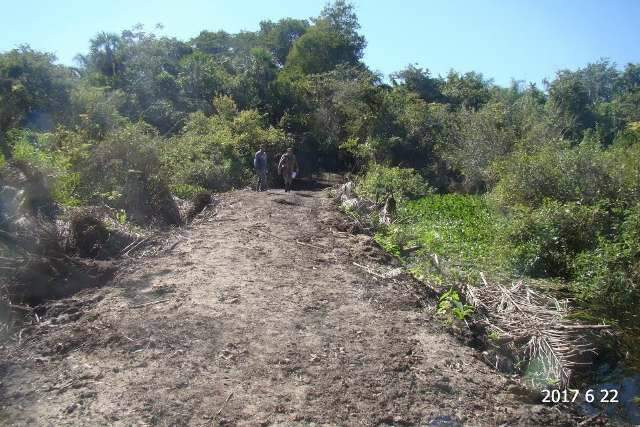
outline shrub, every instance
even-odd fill
[[[437,314],[449,316],[454,316],[459,320],[463,320],[472,315],[474,310],[472,306],[462,302],[457,291],[452,288],[440,295],[437,307]]]
[[[169,186],[172,193],[173,194],[181,199],[186,200],[191,199],[199,193],[207,191],[202,187],[195,185],[180,183]]]
[[[574,287],[579,298],[583,301],[602,308],[612,307],[623,313],[632,313],[640,302],[640,203],[634,207],[625,211],[624,220],[620,227],[619,234],[613,239],[602,237],[598,239],[597,245],[593,250],[579,253],[574,262],[575,278]]]
[[[178,207],[169,189],[165,180],[159,176],[155,175],[146,179],[144,183],[144,192],[147,211],[146,213],[148,217],[162,220],[165,224],[174,225],[180,225],[182,221]]]
[[[356,190],[358,194],[377,202],[384,200],[388,195],[392,195],[396,200],[401,201],[409,199],[415,199],[429,194],[431,190],[419,173],[412,168],[389,167],[377,164],[371,164],[365,175],[358,180]]]
[[[513,211],[511,220],[501,233],[502,242],[508,253],[507,255],[513,265],[518,272],[538,277],[558,277],[571,278],[573,258],[583,251],[592,250],[596,246],[598,237],[606,235],[612,225],[612,220],[607,209],[601,206],[588,206],[573,202],[563,203],[558,201],[546,199],[541,207],[534,209],[521,207]]]
[[[123,194],[127,179],[128,172],[132,170],[139,171],[144,179],[160,174],[160,165],[157,148],[159,144],[157,132],[153,130],[150,126],[139,123],[126,126],[108,134],[105,139],[97,142],[86,161],[79,165],[85,194],[95,201],[101,201],[101,195],[106,193],[115,192]]]
[[[516,140],[516,136],[510,119],[508,106],[497,102],[488,104],[478,111],[463,110],[454,115],[454,119],[450,121],[454,128],[450,130],[452,138],[444,144],[438,147],[440,155],[446,160],[464,176],[463,188],[468,192],[476,193],[485,191],[490,180],[489,167],[495,160],[503,157],[511,151]]]
[[[193,113],[181,134],[172,138],[160,147],[162,167],[174,187],[183,184],[210,190],[227,190],[233,187],[248,185],[251,181],[253,174],[253,155],[262,144],[270,157],[269,162],[270,176],[276,176],[277,155],[284,152],[290,141],[283,131],[266,125],[264,118],[256,110],[249,110],[238,113],[231,99],[222,97],[215,100],[215,106],[218,113],[208,118],[202,113]]]
[[[12,163],[22,166],[23,171],[30,175],[30,181],[39,181],[42,188],[46,187],[48,192],[55,202],[68,206],[77,206],[81,203],[78,191],[80,176],[72,170],[72,158],[64,151],[58,149],[56,134],[48,133],[37,133],[26,130],[13,131],[10,139],[12,147]]]
[[[607,149],[600,146],[595,141],[587,140],[572,149],[566,142],[548,143],[533,152],[518,151],[504,160],[493,165],[493,172],[498,182],[492,195],[503,206],[523,205],[533,207],[540,206],[546,198],[567,202],[579,202],[585,204],[594,204],[606,199],[632,204],[640,199],[640,144],[627,145],[620,143]]]

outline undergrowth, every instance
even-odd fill
[[[434,195],[400,205],[397,220],[389,226],[380,230],[375,236],[376,241],[386,250],[404,259],[415,274],[420,278],[438,283],[444,279],[443,275],[465,276],[478,274],[479,271],[495,271],[504,265],[504,256],[497,246],[497,235],[501,219],[482,197],[456,194]]]
[[[511,282],[524,279],[529,285],[560,298],[572,299],[575,308],[572,317],[594,323],[605,322],[616,326],[620,333],[620,348],[633,349],[637,344],[637,314],[632,311],[637,305],[639,293],[634,280],[638,270],[638,219],[637,208],[624,210],[620,216],[622,221],[601,206],[586,206],[545,202],[539,209],[501,210],[495,207],[491,198],[472,195],[450,194],[428,196],[417,200],[404,202],[399,206],[396,220],[390,225],[379,228],[374,238],[387,251],[399,257],[418,279],[429,284],[446,295],[438,307],[449,313],[462,302],[455,302],[450,286],[482,284],[480,272],[484,272],[490,281]],[[635,351],[631,351],[632,356],[627,358],[630,366],[640,366],[635,359]],[[620,237],[611,238],[608,233],[613,226]]]

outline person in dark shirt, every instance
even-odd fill
[[[254,162],[254,167],[258,178],[257,191],[266,191],[267,187],[267,154],[261,145],[260,150],[255,153]]]

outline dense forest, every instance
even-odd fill
[[[271,179],[277,179],[275,160],[289,145],[296,150],[303,176],[322,171],[349,172],[356,177],[360,194],[378,202],[393,193],[402,221],[380,229],[377,240],[390,251],[402,254],[405,247],[420,244],[425,254],[414,266],[417,274],[431,274],[427,254],[438,253],[465,271],[491,271],[512,276],[528,276],[557,283],[593,316],[635,324],[640,302],[640,64],[617,65],[603,58],[578,70],[562,70],[542,87],[514,80],[510,87],[500,87],[478,72],[452,72],[439,77],[413,64],[387,77],[370,70],[362,60],[366,44],[352,6],[340,0],[326,6],[316,18],[262,21],[257,32],[203,31],[190,41],[158,36],[139,27],[118,34],[97,33],[75,67],[58,64],[54,55],[24,46],[0,54],[0,165],[4,179],[16,168],[45,182],[50,193],[31,198],[32,209],[46,216],[55,215],[56,208],[107,205],[124,213],[123,221],[136,218],[128,202],[126,186],[133,170],[144,183],[148,207],[169,193],[185,199],[206,190],[221,191],[243,187],[251,183],[253,153],[263,144],[270,156]],[[7,229],[7,209],[3,207],[2,227]]]

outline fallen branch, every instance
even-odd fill
[[[219,416],[226,405],[234,393],[234,391],[233,391],[229,393],[229,394],[218,411],[217,410],[216,417],[218,417]]]
[[[137,248],[143,243],[149,239],[148,237],[141,240],[141,241],[132,247],[125,253],[124,252],[124,256],[129,256],[129,253]]]
[[[121,253],[121,255],[139,241],[137,238],[136,239],[124,248],[122,250],[120,253]]]
[[[25,311],[32,312],[33,310],[33,308],[26,306],[19,305],[15,304],[9,304],[9,307]]]
[[[364,270],[370,274],[378,278],[382,279],[386,279],[387,278],[383,276],[373,271],[373,270],[366,266],[353,262],[352,264]]]
[[[170,252],[171,251],[180,243],[187,237],[185,236],[181,236],[177,241],[173,243],[173,245],[166,251]]]
[[[529,361],[536,360],[541,364],[544,377],[556,380],[563,387],[568,387],[574,370],[591,364],[590,359],[591,355],[597,352],[591,336],[584,334],[590,331],[594,333],[610,328],[608,325],[591,325],[571,323],[567,318],[569,311],[567,301],[561,301],[549,296],[538,294],[520,281],[508,288],[499,284],[489,284],[484,274],[479,273],[484,286],[465,288],[467,300],[475,307],[476,323],[504,338],[501,342],[519,360]]]

